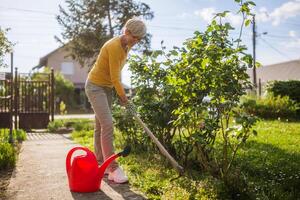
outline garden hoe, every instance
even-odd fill
[[[127,107],[126,105],[128,112],[133,115],[137,122],[141,125],[145,132],[149,135],[152,140],[157,146],[162,154],[169,160],[172,165],[178,172],[180,176],[183,175],[184,171],[183,167],[178,164],[176,160],[172,157],[164,147],[154,135],[146,125],[140,118],[138,115],[134,106],[132,103],[128,103]]]

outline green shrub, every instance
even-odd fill
[[[146,136],[139,125],[136,123],[132,115],[131,115],[119,105],[114,105],[113,116],[113,117],[115,121],[114,123],[116,127],[122,134],[122,138],[125,144],[131,144],[132,149],[141,150],[145,150],[149,149],[149,143],[151,144],[149,137],[144,137]]]
[[[13,136],[15,140],[17,140],[19,142],[26,140],[26,132],[25,131],[21,129],[16,129],[18,130],[13,130],[13,135],[15,136]]]
[[[300,103],[300,81],[298,80],[290,80],[288,81],[278,81],[270,82],[267,86],[267,91],[274,94],[274,96],[287,96],[291,99],[299,103]]]
[[[26,133],[25,131],[21,129],[16,129],[18,130],[13,130],[13,139],[17,141],[17,142],[21,142],[25,140],[26,140]],[[1,129],[0,134],[0,142],[4,142],[4,143],[9,141],[9,129]]]
[[[77,131],[86,130],[86,131],[95,129],[94,128],[94,125],[93,120],[87,119],[66,119],[62,120],[55,120],[49,123],[47,128],[49,132],[55,132],[59,129],[63,127],[69,128],[73,128]]]
[[[228,12],[218,13],[204,32],[195,31],[193,37],[186,40],[181,47],[175,47],[168,52],[162,44],[162,50],[153,51],[151,55],[132,56],[129,67],[132,73],[132,85],[135,89],[135,95],[132,99],[141,118],[171,154],[183,166],[192,166],[201,171],[209,172],[213,177],[221,179],[226,183],[233,168],[232,164],[239,149],[251,135],[256,133],[252,128],[257,119],[242,112],[235,112],[238,106],[240,97],[246,93],[246,89],[252,87],[246,70],[252,61],[252,56],[246,53],[246,46],[242,45],[240,39],[233,40],[230,36],[233,28],[227,23],[223,23],[224,18]],[[248,21],[246,15],[250,15],[249,2],[241,3],[241,12],[243,12],[244,20]],[[137,143],[149,146],[153,143],[144,143],[138,138],[134,138]],[[218,148],[217,140],[221,141],[222,148]],[[216,157],[220,153],[223,157]],[[234,120],[235,124],[229,123]]]
[[[0,129],[1,130],[0,133],[0,143],[4,142],[8,142],[9,134],[8,136],[9,130],[10,129]]]
[[[49,132],[54,132],[58,130],[59,128],[64,127],[64,123],[63,120],[53,120],[55,121],[51,121],[48,125],[47,128]]]
[[[6,169],[14,166],[16,162],[16,157],[15,155],[16,153],[13,146],[10,144],[6,142],[2,143],[0,143],[0,170]]]
[[[55,106],[55,112],[60,114],[63,110],[63,114],[65,114],[68,110],[69,109],[75,107],[76,104],[74,96],[75,95],[74,91],[75,91],[74,85],[70,80],[66,79],[62,73],[58,71],[56,71],[54,75],[55,83],[55,94],[54,94],[57,98],[57,100]],[[50,73],[50,69],[49,67],[45,67],[43,72],[46,73]],[[40,78],[37,74],[34,74],[34,79],[37,80]],[[68,108],[65,107],[65,105],[68,105]],[[60,104],[63,102],[64,106]],[[61,108],[61,106],[63,107],[65,108]]]
[[[16,156],[17,152],[15,149],[16,146],[9,143],[9,129],[0,129],[0,170],[11,168],[15,165],[16,161]],[[13,136],[14,144],[17,144],[25,140],[26,138],[26,132],[23,130],[19,129],[17,130],[13,130]]]
[[[257,99],[251,97],[247,97],[242,100],[242,106],[247,113],[266,119],[275,119],[279,118],[290,119],[294,119],[298,117],[297,115],[297,111],[299,108],[299,104],[296,103],[287,96],[274,96],[270,94],[264,98],[258,99]]]
[[[88,121],[84,120],[76,122],[75,121],[72,125],[72,127],[77,131],[85,130],[86,131],[95,129],[94,128],[94,124]]]
[[[0,129],[0,170],[1,170],[13,167],[15,165],[16,161],[16,153],[15,146],[8,143],[9,139],[9,129]],[[25,140],[26,138],[26,133],[24,130],[18,129],[17,130],[13,130],[13,139],[15,144],[19,143]]]

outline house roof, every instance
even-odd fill
[[[56,52],[63,48],[65,46],[62,46],[52,51],[44,56],[40,58],[39,63],[38,65],[32,68],[32,70],[39,69],[44,66],[46,65],[48,57],[49,57]]]
[[[259,78],[260,80],[261,78],[261,82],[266,82],[276,80],[300,80],[300,59],[296,59],[298,60],[292,60],[290,61],[273,64],[260,67],[256,69],[257,75],[257,82]],[[248,69],[248,75],[249,73],[251,80],[253,76],[253,69]]]
[[[298,63],[300,67],[300,59],[293,59],[295,60],[291,60],[277,63],[267,65],[261,66],[264,67],[270,67],[278,65],[284,65],[292,63]]]

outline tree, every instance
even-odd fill
[[[2,67],[6,67],[6,66],[3,62],[3,58],[5,54],[11,52],[12,48],[12,43],[8,40],[6,36],[8,29],[3,30],[0,26],[0,68]]]
[[[154,16],[148,5],[144,3],[138,3],[132,0],[87,0],[83,1],[77,0],[67,0],[68,12],[60,6],[60,13],[57,17],[58,22],[63,27],[62,40],[56,36],[57,40],[64,44],[69,51],[71,56],[82,64],[82,65],[90,67],[95,60],[102,45],[116,34],[120,33],[127,20],[135,16],[144,18],[146,20],[151,20]],[[150,48],[150,39],[151,35],[147,33],[147,35],[140,45],[142,45],[146,50]]]

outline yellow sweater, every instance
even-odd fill
[[[121,71],[125,63],[127,56],[127,54],[121,45],[121,37],[114,37],[105,43],[101,49],[96,61],[88,75],[88,80],[96,85],[110,87],[110,88],[114,87],[116,91],[119,96],[125,96],[125,91],[122,85],[121,80]]]

